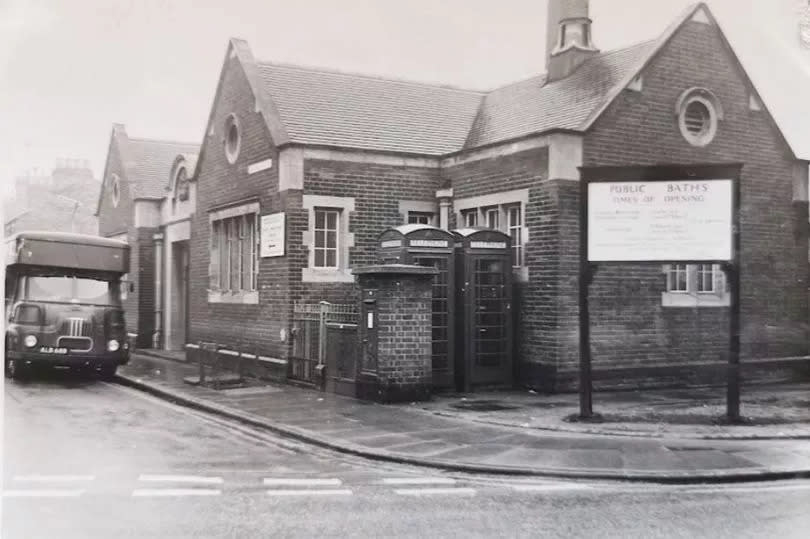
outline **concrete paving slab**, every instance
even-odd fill
[[[120,369],[122,383],[192,407],[264,428],[324,447],[375,459],[471,472],[499,473],[505,471],[530,475],[683,481],[733,480],[740,477],[770,479],[793,476],[810,476],[810,441],[753,442],[741,440],[691,440],[678,436],[663,438],[558,432],[499,424],[484,424],[465,416],[442,417],[411,406],[383,406],[291,386],[278,386],[279,391],[230,397],[224,392],[183,384],[182,377],[194,374],[191,366],[153,358],[142,361],[135,355],[131,364]],[[520,398],[529,401],[537,398],[529,394]],[[533,414],[545,412],[539,407]],[[646,396],[637,400],[649,402]]]

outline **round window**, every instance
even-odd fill
[[[711,113],[705,104],[699,101],[693,101],[688,104],[684,113],[684,120],[686,129],[692,136],[699,137],[704,135],[709,130],[711,119]]]
[[[717,108],[712,100],[700,95],[691,95],[682,101],[679,112],[679,125],[682,136],[693,146],[706,146],[712,141],[716,134],[718,125],[718,116]]]
[[[240,147],[240,135],[238,121],[234,115],[230,115],[226,121],[225,128],[225,143],[226,157],[232,165],[237,159]]]
[[[112,185],[111,194],[111,198],[113,206],[117,207],[120,201],[120,180],[117,175],[113,175],[111,183]]]

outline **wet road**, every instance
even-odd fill
[[[6,382],[4,400],[2,538],[70,537],[470,537],[807,537],[810,533],[810,482],[750,485],[673,487],[646,485],[530,480],[444,474],[429,470],[370,462],[328,452],[184,409],[124,387],[57,374],[25,382]]]

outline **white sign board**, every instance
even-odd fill
[[[712,180],[635,182],[594,182],[588,184],[588,260],[592,262],[627,261],[732,260],[733,194],[733,180]]]
[[[276,257],[285,255],[285,213],[280,213],[265,215],[261,216],[261,221],[260,240],[261,244],[260,257]]]

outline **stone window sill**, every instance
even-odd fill
[[[662,307],[683,308],[708,307],[726,307],[730,306],[730,298],[729,294],[724,294],[720,296],[713,294],[694,294],[684,293],[662,292]]]
[[[258,291],[242,292],[236,292],[213,290],[208,290],[208,303],[215,303],[242,304],[258,304]]]

